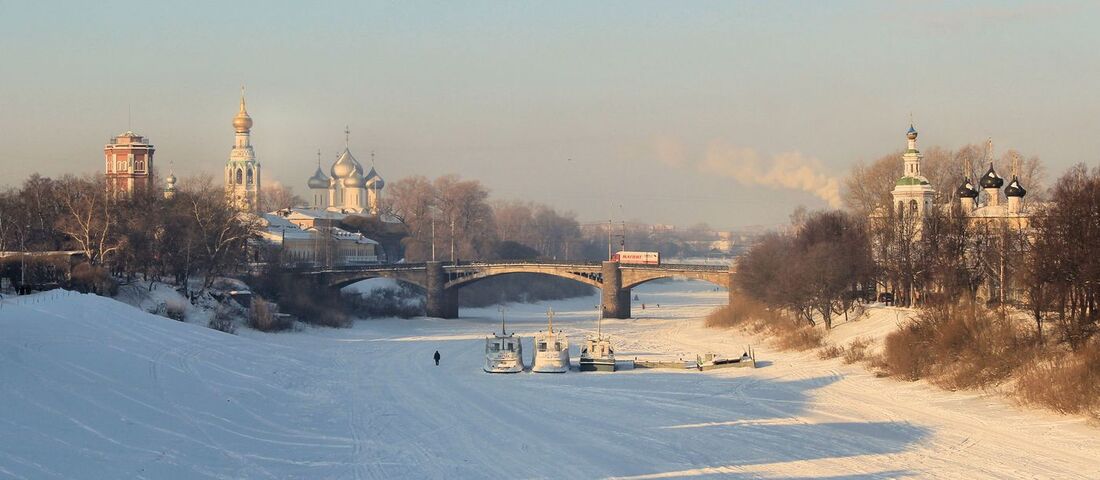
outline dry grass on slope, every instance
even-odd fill
[[[781,312],[770,309],[756,301],[740,296],[733,298],[728,306],[722,307],[708,315],[705,321],[706,327],[736,327],[743,328],[756,334],[765,334],[774,339],[775,346],[781,349],[804,351],[822,346],[824,335],[822,330],[800,323],[796,323],[788,316]]]
[[[1023,403],[1042,406],[1059,412],[1073,414],[1085,414],[1100,419],[1100,341],[1094,339],[1091,343],[1077,352],[1063,351],[1048,355],[1044,358],[1021,367],[1016,386],[1017,398]]]
[[[881,365],[889,374],[908,380],[926,379],[943,388],[953,390],[997,385],[1009,379],[1016,367],[1035,358],[1037,352],[1034,340],[1016,324],[996,316],[981,308],[951,305],[925,309],[914,319],[886,337]]]

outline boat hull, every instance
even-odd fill
[[[524,363],[517,357],[506,357],[502,358],[486,358],[483,370],[488,373],[518,373],[524,371]]]
[[[614,360],[600,359],[586,359],[582,358],[579,363],[579,371],[614,372],[616,368]]]
[[[570,367],[570,361],[567,352],[560,352],[564,355],[536,355],[532,368],[532,372],[541,373],[564,373],[568,371]]]

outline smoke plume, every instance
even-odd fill
[[[831,208],[839,208],[842,204],[840,196],[839,179],[825,174],[823,165],[817,158],[807,157],[796,151],[773,155],[765,162],[753,148],[740,148],[719,144],[712,144],[708,149],[704,158],[697,166],[699,171],[708,174],[716,174],[731,178],[743,185],[798,190],[808,192],[827,202]]]

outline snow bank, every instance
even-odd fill
[[[305,328],[297,333],[232,335],[155,316],[111,299],[54,291],[0,303],[0,478],[482,478],[541,477],[564,478],[818,477],[879,478],[910,477],[974,478],[997,477],[1100,478],[1100,437],[1097,430],[1063,417],[1025,411],[980,396],[940,392],[915,384],[878,379],[859,368],[816,359],[813,354],[787,354],[756,345],[761,368],[692,372],[639,370],[609,374],[539,374],[491,375],[480,372],[484,336],[500,327],[497,308],[463,309],[461,319],[388,319],[360,322],[350,329]],[[702,316],[723,302],[726,294],[705,283],[676,281],[636,287],[635,319],[603,322],[621,356],[699,352],[737,353],[752,340],[733,331],[702,328]],[[556,325],[577,341],[595,330],[597,296],[558,302],[509,306],[507,329],[523,335],[529,359],[532,333],[545,328],[545,308],[554,307]],[[437,349],[443,357],[437,368],[430,358]]]

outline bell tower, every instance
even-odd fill
[[[250,132],[253,122],[246,109],[244,90],[242,85],[239,111],[232,121],[235,132],[235,142],[225,169],[225,181],[227,198],[234,207],[245,212],[256,212],[260,210],[259,199],[259,194],[261,182],[261,165],[256,159],[254,151],[250,141]]]

